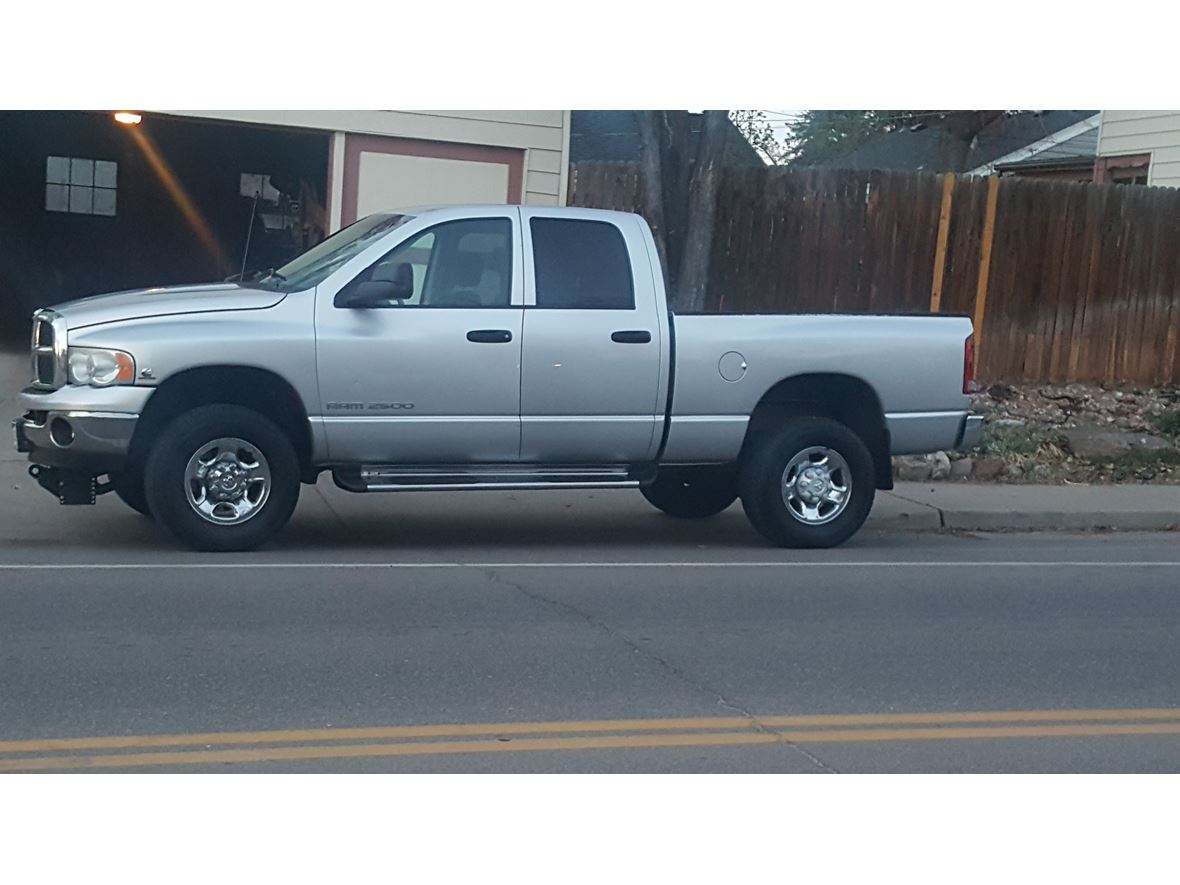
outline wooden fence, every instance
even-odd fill
[[[1034,381],[1151,384],[1180,382],[1180,189],[910,173],[768,168],[728,170],[720,186],[706,309],[724,312],[946,312],[972,315],[976,322],[980,377],[989,381]],[[627,163],[578,163],[572,169],[569,204],[643,212],[637,167]]]

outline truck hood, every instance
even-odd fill
[[[52,308],[65,318],[70,328],[76,328],[118,321],[198,312],[263,309],[277,305],[287,294],[271,289],[215,283],[208,284],[151,288],[90,296],[56,305]]]

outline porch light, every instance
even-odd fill
[[[121,124],[132,126],[140,124],[142,120],[142,115],[137,113],[126,111],[119,111],[114,113],[114,120]]]

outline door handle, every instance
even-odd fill
[[[512,341],[512,333],[508,330],[496,330],[472,330],[467,332],[466,337],[468,341],[479,343],[507,343]]]
[[[625,330],[613,332],[611,336],[612,341],[618,343],[641,344],[650,343],[652,339],[651,332],[644,330]]]

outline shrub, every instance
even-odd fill
[[[1166,435],[1180,437],[1180,409],[1173,409],[1153,417],[1153,423],[1157,430]]]
[[[1059,434],[1036,429],[1024,425],[984,423],[981,441],[974,451],[979,454],[999,458],[1011,458],[1030,457],[1043,452],[1060,459],[1064,442]]]

